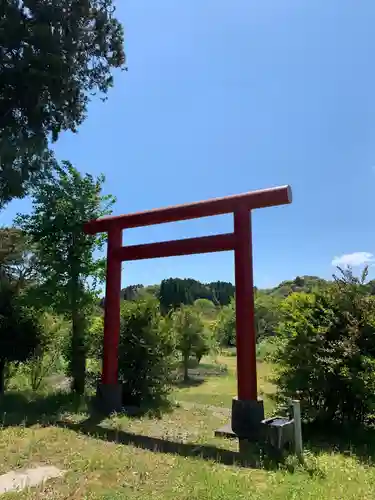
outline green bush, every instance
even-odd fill
[[[214,346],[214,338],[210,329],[205,326],[200,313],[192,306],[185,306],[183,305],[171,315],[171,321],[170,326],[176,337],[176,347],[181,355],[184,374],[184,380],[188,381],[188,371],[190,358],[194,356],[199,364],[202,357],[208,354]]]
[[[213,328],[216,337],[220,345],[227,347],[232,347],[236,345],[236,325],[235,306],[235,302],[233,299],[230,304],[226,306],[223,306],[218,316]]]
[[[42,341],[42,331],[36,311],[31,308],[24,306],[23,299],[16,284],[9,281],[6,277],[2,276],[0,280],[0,395],[4,392],[6,384],[6,377],[9,376],[9,365],[16,366],[20,363],[24,362],[31,358]]]
[[[255,306],[255,324],[257,341],[259,342],[266,338],[274,336],[280,319],[279,307],[281,302],[281,298],[272,296],[258,290],[255,295],[254,308]]]
[[[284,403],[290,397],[300,399],[304,416],[310,420],[337,422],[348,422],[365,423],[375,413],[375,299],[369,295],[364,284],[365,274],[361,280],[354,277],[350,271],[342,271],[342,277],[336,278],[333,285],[326,290],[309,294],[295,293],[289,296],[282,305],[283,319],[279,327],[282,344],[277,353],[278,369],[277,379],[279,400]]]
[[[62,350],[69,335],[69,323],[61,316],[55,315],[46,311],[39,316],[39,322],[42,334],[40,343],[34,352],[32,357],[23,365],[22,370],[27,377],[32,390],[36,391],[41,388],[47,377],[55,374],[62,370]]]
[[[104,332],[104,315],[92,315],[88,321],[88,326],[86,336],[86,349],[88,358],[102,359]]]
[[[202,315],[203,320],[210,321],[215,320],[217,317],[219,310],[219,308],[211,301],[207,299],[202,298],[200,299],[195,300],[193,305],[194,309]]]
[[[273,361],[274,358],[280,347],[280,343],[278,337],[274,337],[266,338],[259,341],[256,346],[256,355],[258,361]]]
[[[157,301],[145,299],[132,302],[123,302],[121,310],[121,320],[119,354],[119,380],[123,383],[124,391],[124,404],[140,406],[158,406],[164,403],[170,390],[175,359],[175,346],[173,336],[160,314]]]

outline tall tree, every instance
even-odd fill
[[[73,378],[72,390],[83,394],[85,381],[86,351],[87,309],[94,306],[97,301],[96,286],[104,277],[105,259],[95,257],[93,253],[103,247],[105,235],[89,236],[83,233],[83,222],[109,214],[114,201],[112,196],[102,196],[101,191],[104,180],[103,175],[96,179],[88,174],[82,175],[68,162],[63,162],[54,175],[49,176],[46,182],[37,186],[33,191],[33,211],[31,215],[19,216],[17,222],[37,247],[41,275],[45,277],[44,282],[40,288],[42,300],[70,318],[72,326],[71,349],[71,374]]]
[[[85,118],[90,97],[98,92],[105,95],[113,83],[111,68],[124,67],[123,28],[114,15],[113,0],[2,0],[0,11],[0,208],[14,197],[22,197],[34,182],[56,165],[55,161],[48,147],[48,140],[56,141],[61,131],[66,130],[76,131]]]

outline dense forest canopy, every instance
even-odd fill
[[[124,300],[134,300],[143,294],[147,294],[152,295],[160,299],[161,306],[167,310],[178,307],[182,304],[191,305],[198,299],[207,299],[219,306],[227,306],[235,296],[235,286],[229,282],[219,281],[207,283],[203,283],[197,280],[190,278],[185,279],[177,278],[164,279],[159,286],[159,284],[144,286],[140,284],[135,285],[131,285],[122,289],[121,293]],[[257,294],[263,294],[278,298],[284,298],[294,292],[303,292],[310,293],[316,289],[321,288],[329,284],[330,282],[316,276],[307,276],[298,276],[293,280],[284,281],[275,287],[267,289],[259,289],[255,288]],[[375,282],[369,282],[375,292]]]

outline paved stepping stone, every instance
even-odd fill
[[[62,477],[65,473],[65,472],[53,466],[43,466],[19,471],[12,471],[0,476],[0,495],[13,491],[20,491],[28,488],[37,486],[52,478]]]

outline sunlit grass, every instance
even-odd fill
[[[207,376],[200,385],[189,385],[177,389],[173,395],[177,400],[188,401],[215,406],[231,407],[233,397],[237,395],[236,362],[236,357],[221,355],[214,358],[207,358],[203,359],[203,363],[212,367],[212,371],[217,372],[216,365],[227,368],[219,375]],[[273,404],[269,396],[274,394],[275,388],[269,379],[272,377],[272,365],[264,362],[257,363],[258,389],[258,394],[264,401],[266,413],[272,412],[273,408]],[[209,369],[205,372],[210,373]],[[202,370],[203,374],[206,370]]]

